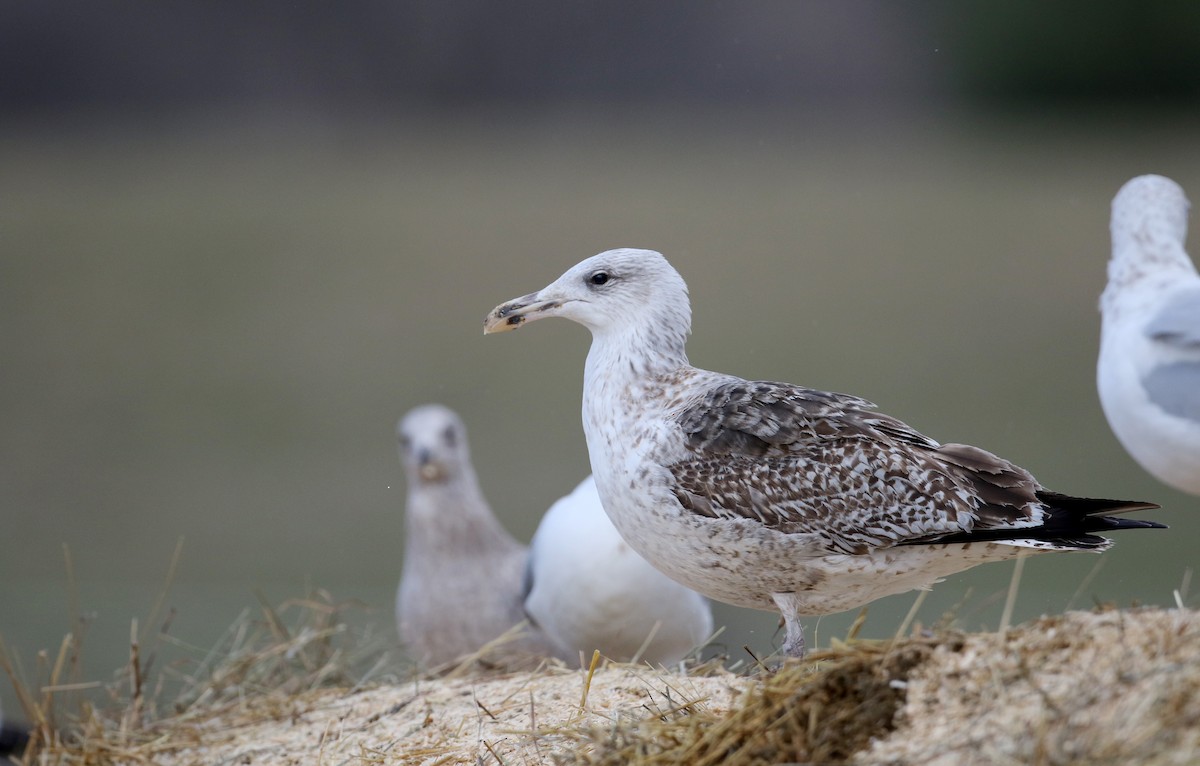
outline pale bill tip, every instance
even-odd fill
[[[509,331],[517,328],[526,320],[524,315],[511,313],[515,306],[511,303],[506,303],[498,306],[491,311],[484,320],[483,331],[485,335]]]

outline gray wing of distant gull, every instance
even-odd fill
[[[1200,350],[1200,288],[1194,288],[1179,293],[1164,305],[1158,313],[1146,326],[1145,333],[1150,339],[1171,347]]]
[[[1194,362],[1177,362],[1155,366],[1142,380],[1142,384],[1146,391],[1151,402],[1171,415],[1200,423],[1200,361]]]
[[[1142,382],[1149,398],[1155,405],[1175,417],[1200,422],[1200,359],[1175,361],[1157,365],[1143,377]],[[1181,292],[1168,302],[1146,327],[1145,332],[1148,337],[1166,347],[1185,352],[1194,351],[1200,353],[1200,288]]]

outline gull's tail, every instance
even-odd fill
[[[1096,534],[1127,529],[1168,528],[1163,524],[1151,521],[1119,518],[1109,515],[1136,511],[1158,509],[1159,505],[1147,502],[1075,497],[1046,490],[1038,490],[1037,497],[1043,504],[1047,515],[1040,526],[978,529],[923,541],[930,543],[1009,542],[1035,548],[1063,550],[1103,550],[1111,545],[1111,541]]]

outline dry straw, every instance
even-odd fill
[[[435,676],[409,674],[403,682],[388,674],[395,666],[381,646],[364,642],[347,623],[348,608],[321,591],[276,608],[264,602],[236,622],[214,648],[180,664],[156,661],[163,647],[183,643],[143,621],[132,622],[129,661],[115,680],[101,685],[84,680],[79,666],[81,635],[68,635],[57,650],[40,654],[31,673],[0,643],[0,659],[35,730],[25,764],[47,765],[243,763],[257,764],[563,764],[614,765],[840,763],[903,764],[1079,763],[1200,764],[1200,613],[1186,608],[1188,582],[1186,576],[1173,608],[1070,612],[995,632],[968,634],[943,627],[910,631],[919,602],[891,641],[864,641],[851,635],[801,662],[759,663],[751,675],[730,673],[717,662],[690,665],[682,672],[594,660],[579,670],[546,663],[519,672],[489,664],[490,647]]]

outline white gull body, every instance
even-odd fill
[[[544,516],[532,540],[529,565],[529,590],[524,607],[535,624],[566,654],[588,658],[596,648],[606,657],[620,661],[638,660],[661,666],[677,663],[711,636],[713,623],[710,606],[703,597],[662,574],[637,553],[621,537],[604,511],[591,475],[566,496],[555,502]]]
[[[621,248],[586,259],[543,289],[497,306],[485,320],[485,333],[513,329],[527,321],[559,315],[587,326],[593,338],[584,373],[583,424],[594,475],[603,506],[623,538],[662,572],[708,596],[735,605],[782,612],[786,622],[785,653],[801,657],[805,651],[801,617],[843,611],[895,593],[929,586],[946,575],[986,562],[1014,557],[1022,551],[1105,550],[1112,542],[1092,532],[1157,524],[1116,519],[1100,513],[1152,508],[1153,504],[1068,497],[1047,491],[1026,471],[988,452],[965,445],[940,445],[859,398],[780,383],[747,380],[691,367],[684,351],[692,314],[684,280],[659,252]]]
[[[465,426],[454,412],[440,405],[425,405],[411,410],[397,424],[401,460],[407,475],[406,535],[402,577],[397,598],[397,624],[401,637],[414,659],[432,669],[472,654],[523,623],[510,641],[500,643],[484,660],[506,666],[528,665],[545,656],[560,656],[551,643],[529,626],[522,605],[527,548],[512,538],[495,517],[480,489],[470,457]]]
[[[1114,434],[1133,458],[1159,480],[1182,491],[1200,495],[1200,276],[1184,248],[1189,204],[1180,185],[1163,176],[1148,175],[1135,178],[1124,185],[1112,202],[1112,256],[1108,266],[1109,281],[1100,301],[1102,317],[1101,345],[1097,369],[1097,385],[1102,407]]]

